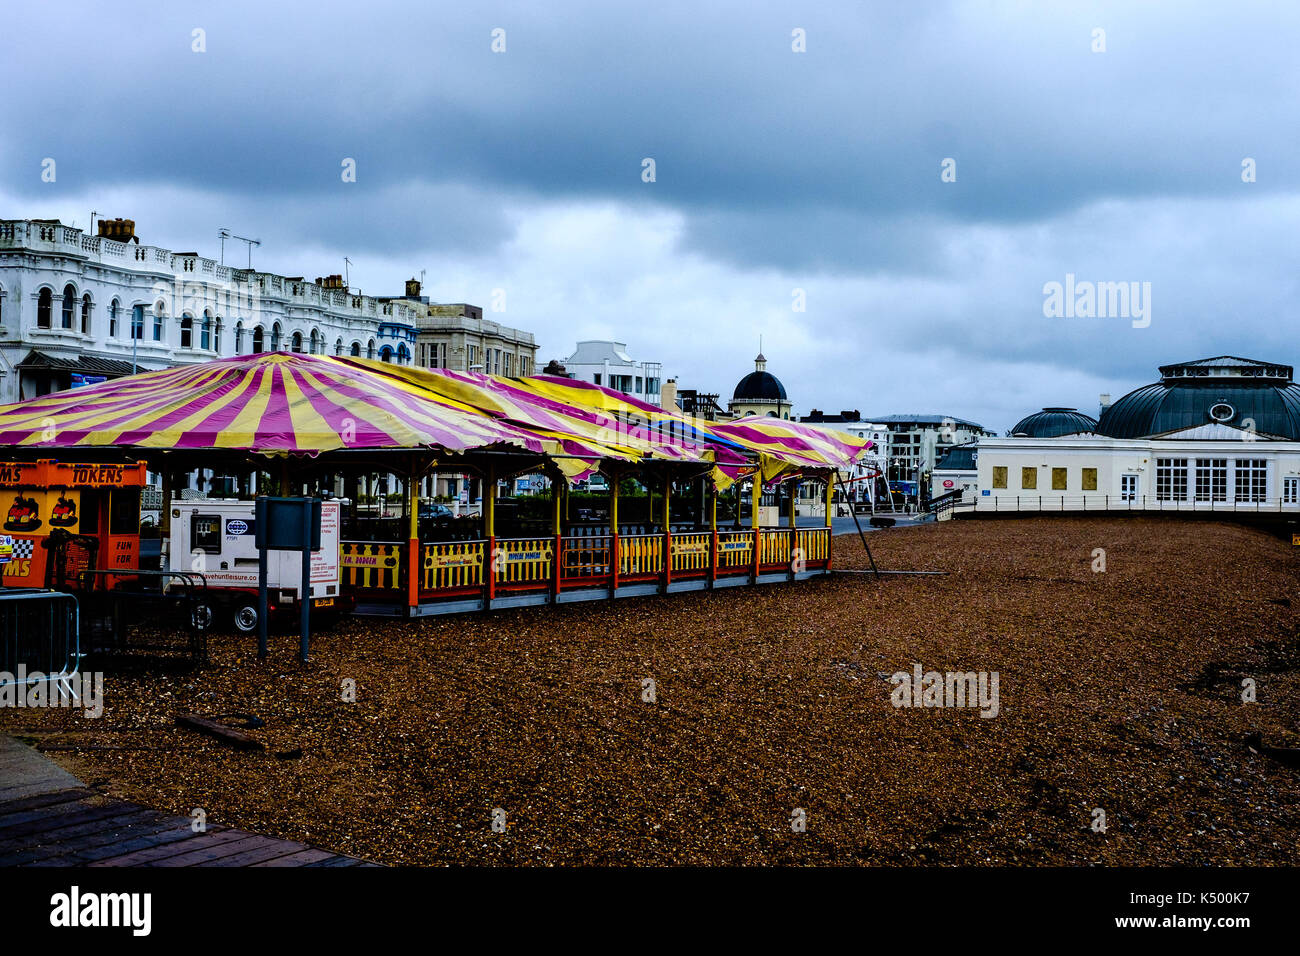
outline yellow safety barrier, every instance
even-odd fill
[[[708,533],[684,533],[674,535],[672,539],[672,571],[677,572],[703,571],[709,569],[712,541],[712,535]]]
[[[633,535],[619,537],[619,575],[632,575],[659,574],[663,572],[664,564],[663,535]]]
[[[553,556],[553,538],[537,538],[533,539],[498,539],[492,559],[496,582],[500,585],[515,585],[533,583],[542,584],[551,581]]]
[[[760,548],[759,557],[761,565],[790,564],[790,533],[785,530],[765,530],[760,532]]]
[[[802,552],[801,556],[805,562],[824,562],[829,555],[830,531],[824,527],[815,529],[805,529],[797,531],[796,546]]]
[[[718,572],[725,572],[729,570],[748,570],[752,563],[752,551],[753,531],[748,531],[718,533]]]
[[[485,541],[431,543],[423,545],[422,576],[421,586],[423,590],[439,590],[482,586]]]
[[[397,589],[401,587],[401,572],[403,545],[391,543],[355,542],[341,542],[340,547],[340,563],[343,586],[352,588]]]

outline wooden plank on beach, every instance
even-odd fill
[[[265,750],[265,744],[243,731],[194,714],[183,714],[176,717],[176,724],[209,734],[239,749],[257,751]]]

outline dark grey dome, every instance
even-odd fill
[[[756,370],[743,377],[737,385],[733,394],[733,400],[768,401],[772,402],[781,401],[787,401],[787,393],[780,380],[767,371]]]
[[[1086,433],[1095,431],[1098,424],[1097,420],[1072,408],[1058,407],[1047,407],[1022,419],[1010,430],[1013,436],[1024,436],[1036,438],[1050,438],[1082,432]]]
[[[1104,410],[1096,432],[1113,438],[1139,438],[1216,422],[1290,440],[1300,440],[1300,385],[1294,384],[1291,366],[1226,356],[1161,367],[1162,381],[1132,391]]]

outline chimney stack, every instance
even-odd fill
[[[682,410],[677,403],[677,385],[674,379],[669,379],[662,383],[660,388],[661,394],[661,408],[665,411],[680,414]]]
[[[101,219],[98,224],[98,237],[105,238],[124,243],[129,242],[135,239],[135,220],[118,218],[111,220]]]

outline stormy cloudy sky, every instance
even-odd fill
[[[8,90],[0,107],[0,218],[58,217],[88,227],[91,211],[136,219],[142,242],[217,256],[219,227],[263,240],[254,263],[265,270],[312,277],[351,268],[352,284],[371,294],[393,294],[422,269],[432,298],[490,305],[493,288],[507,292],[501,321],[536,332],[542,361],[570,353],[577,338],[617,338],[687,386],[726,393],[751,366],[759,341],[801,414],[812,408],[949,413],[1004,430],[1028,410],[1061,403],[1095,413],[1098,392],[1121,393],[1153,379],[1157,364],[1229,352],[1296,364],[1300,159],[1299,6],[1274,2],[707,2],[388,2],[116,4],[6,4],[1,20]],[[1127,318],[1045,318],[1043,286],[1070,273],[1081,281],[1150,282],[1150,325],[1139,329]],[[40,181],[44,158],[57,160],[57,182]],[[342,182],[343,159],[356,159],[357,182]],[[506,52],[491,51],[493,29],[505,29]],[[956,160],[956,182],[940,180],[944,159]],[[656,160],[656,182],[641,181],[645,157]],[[206,52],[192,52],[194,29],[205,30]],[[1242,182],[1244,159],[1255,160],[1256,182]],[[793,30],[804,30],[807,52],[792,51]],[[792,310],[794,289],[806,292],[806,312]],[[242,261],[242,246],[227,244],[227,263]]]

